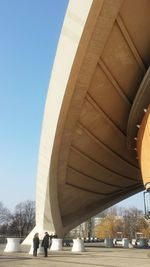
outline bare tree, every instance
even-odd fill
[[[35,224],[35,202],[33,201],[24,201],[26,202],[22,202],[17,205],[16,205],[14,214],[12,216],[11,223],[9,229],[9,234],[11,235],[15,235],[20,237],[24,237],[25,236],[31,231]]]
[[[137,209],[137,208],[134,207],[127,210],[124,210],[123,219],[123,223],[124,227],[123,228],[123,232],[124,236],[130,238],[130,239],[135,238],[136,234],[140,229],[140,222],[143,215],[142,211]]]
[[[8,229],[10,220],[11,218],[11,214],[9,210],[5,207],[4,206],[2,202],[0,202],[0,233],[1,237],[4,236],[8,235],[7,234]]]
[[[4,206],[2,202],[0,202],[0,225],[3,224],[9,223],[7,222],[10,220],[11,214],[9,210],[5,207]]]
[[[89,219],[85,222],[85,233],[86,237],[90,240],[92,238],[94,234],[94,217],[93,217]]]

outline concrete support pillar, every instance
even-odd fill
[[[50,249],[52,251],[61,251],[62,249],[62,239],[54,238],[52,238],[52,243]]]
[[[72,252],[81,252],[85,251],[84,244],[83,240],[78,238],[77,239],[73,239],[73,243]]]
[[[104,245],[105,243],[105,247],[114,247],[113,238],[105,238]]]
[[[21,251],[20,240],[20,238],[7,238],[7,242],[4,252],[17,252]]]

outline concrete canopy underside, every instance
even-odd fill
[[[134,147],[134,141],[130,141],[133,131],[138,131],[129,124],[130,112],[135,104],[135,100],[142,81],[147,73],[150,61],[150,0],[88,0],[84,1],[76,0],[71,0],[68,7],[58,46],[48,93],[45,109],[39,155],[37,182],[36,211],[36,223],[39,228],[55,232],[61,236],[88,218],[123,199],[143,189],[143,184]],[[142,108],[139,112],[139,121],[144,113]]]

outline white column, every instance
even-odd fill
[[[52,243],[50,249],[52,251],[61,251],[62,249],[62,239],[54,238],[52,238],[51,242],[52,240]]]
[[[21,250],[20,242],[20,238],[7,238],[7,242],[4,252],[20,252]]]
[[[33,242],[30,248],[29,253],[31,255],[33,255]]]
[[[73,243],[72,252],[81,252],[85,251],[84,244],[83,240],[78,238],[77,239],[73,239]]]
[[[113,238],[105,238],[105,242],[104,240],[105,247],[114,247],[113,240]]]
[[[136,245],[136,239],[132,239],[131,243],[132,245]]]

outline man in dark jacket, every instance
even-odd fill
[[[39,247],[39,235],[37,232],[34,236],[33,241],[33,256],[37,256],[37,250]]]
[[[44,247],[44,253],[45,255],[43,256],[47,257],[48,255],[48,249],[50,246],[49,234],[46,232],[45,231],[45,235],[42,241],[42,245],[41,243],[42,247]]]

